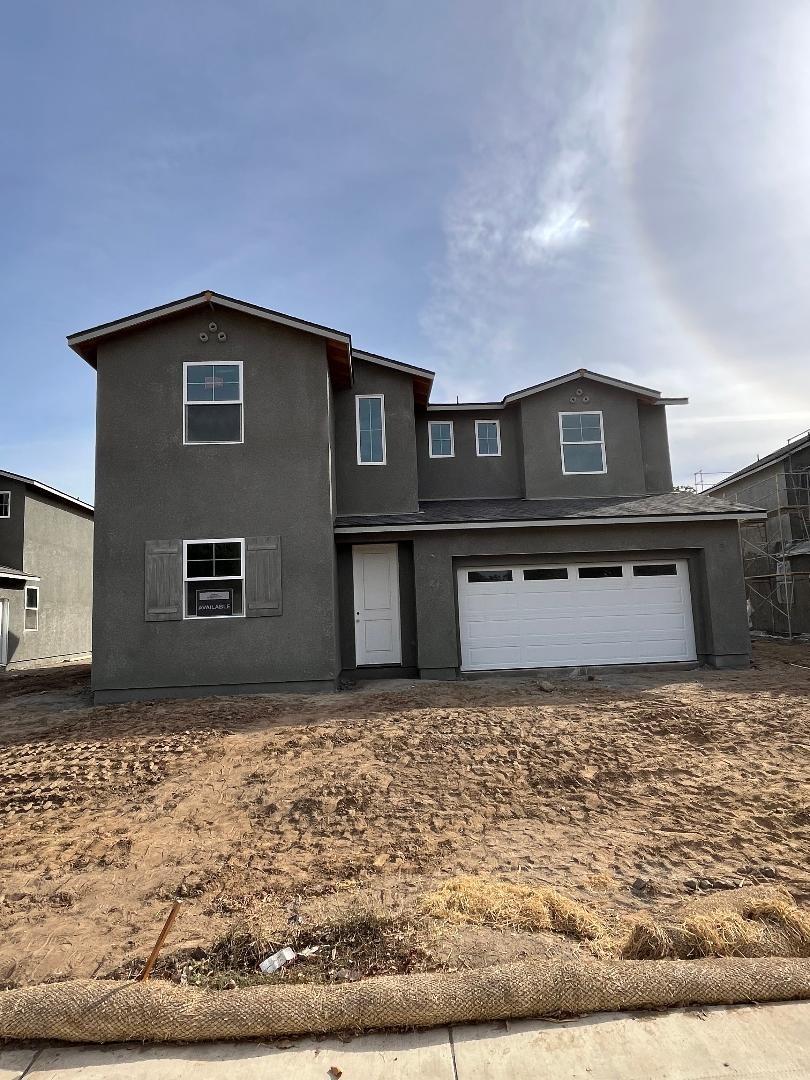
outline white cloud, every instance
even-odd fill
[[[578,205],[570,202],[561,202],[552,205],[547,209],[542,219],[523,233],[522,253],[526,261],[530,263],[547,259],[557,252],[570,248],[583,239],[585,234],[590,227],[590,222],[580,214]]]

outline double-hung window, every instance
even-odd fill
[[[25,630],[38,630],[39,599],[39,586],[26,586],[25,591],[25,601],[24,624]]]
[[[244,615],[244,538],[230,539],[184,541],[184,556],[185,618],[218,618]]]
[[[434,458],[454,458],[454,433],[452,421],[429,421],[428,425],[429,443],[429,457]]]
[[[602,474],[607,471],[605,455],[602,412],[584,412],[568,413],[564,412],[559,414],[562,472],[567,475]]]
[[[184,366],[184,443],[189,444],[202,444],[241,443],[243,439],[243,419],[242,362],[216,364],[200,362],[186,362]]]
[[[357,395],[356,403],[357,463],[361,465],[386,465],[385,421],[384,395]]]
[[[0,518],[10,518],[10,491],[0,491]]]
[[[493,456],[501,456],[500,424],[499,420],[475,420],[476,453],[478,457]]]

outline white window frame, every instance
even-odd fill
[[[561,465],[563,475],[603,475],[607,473],[607,465],[603,414],[601,410],[577,410],[560,412],[558,414]],[[601,439],[563,443],[563,416],[599,416]],[[602,463],[602,468],[597,470],[566,470],[564,448],[566,446],[599,445],[601,449]]]
[[[183,363],[183,444],[190,446],[223,445],[239,445],[244,443],[244,398],[243,361],[229,360],[217,361],[203,360],[205,361],[187,361]],[[189,441],[187,429],[187,406],[192,405],[213,406],[238,404],[240,408],[240,436],[238,440]],[[217,366],[217,364],[235,366],[239,368],[239,399],[232,401],[188,401],[188,395],[187,373],[189,368],[200,366]]]
[[[499,419],[475,419],[475,445],[477,457],[501,457],[501,432]],[[497,448],[497,453],[483,453],[480,451],[479,434],[479,425],[484,424],[494,424],[496,428]]]
[[[2,512],[2,507],[0,507],[0,519],[6,520],[11,517],[11,492],[3,489],[0,493],[0,497],[7,496],[6,503],[6,512]]]
[[[451,420],[430,420],[428,423],[428,443],[429,457],[436,459],[446,459],[455,457],[454,428],[454,422]],[[450,452],[447,454],[436,454],[433,452],[432,435],[432,426],[440,424],[445,425],[449,425],[450,431]]]
[[[246,604],[245,587],[245,538],[224,538],[206,538],[183,540],[183,619],[191,621],[214,621],[218,619],[232,619],[245,617]],[[189,614],[187,600],[187,583],[196,581],[242,581],[242,613],[229,615],[200,616]],[[189,544],[199,544],[202,543],[218,544],[223,543],[239,543],[241,554],[241,576],[232,575],[217,577],[189,577],[187,571],[187,548]]]
[[[24,627],[24,632],[33,632],[38,631],[39,605],[40,590],[39,586],[25,584],[24,605],[25,612],[33,610],[36,614],[36,625],[32,627]],[[28,592],[30,589],[36,593],[36,607],[31,607],[28,603]]]
[[[368,466],[379,466],[387,464],[387,451],[385,405],[384,394],[361,394],[355,396],[356,453],[357,465]],[[383,455],[381,461],[361,461],[361,452],[360,429],[359,422],[360,400],[378,399],[381,405],[382,449]]]

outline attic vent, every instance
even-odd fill
[[[204,332],[200,332],[199,337],[200,341],[204,342],[208,341],[208,335],[207,333],[203,331]]]
[[[218,327],[216,323],[212,321],[212,322],[209,323],[208,329],[213,333],[217,331]]]

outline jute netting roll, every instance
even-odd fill
[[[460,972],[381,977],[341,985],[263,986],[212,992],[161,982],[69,981],[0,992],[0,1037],[57,1039],[74,1042],[183,1041],[253,1038],[396,1027],[418,1027],[555,1014],[573,1014],[630,1009],[772,1001],[810,998],[810,960],[783,958],[755,959],[730,958],[687,961],[586,961],[539,960]]]

